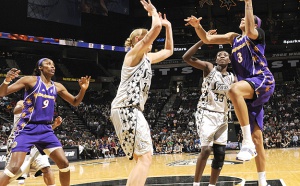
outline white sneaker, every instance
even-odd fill
[[[19,186],[20,185],[24,185],[25,183],[25,179],[22,179],[18,181]]]
[[[258,180],[259,186],[271,186],[265,181],[261,182],[259,181]]]
[[[251,148],[251,147],[247,145],[243,145],[241,150],[240,151],[237,155],[236,160],[243,161],[248,161],[256,157],[257,155],[257,153],[255,147]]]

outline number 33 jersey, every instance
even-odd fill
[[[223,113],[228,111],[228,97],[227,93],[231,84],[233,84],[234,80],[234,75],[228,71],[226,75],[225,75],[218,71],[216,67],[214,67],[212,71],[205,77],[204,77],[201,89],[202,93],[199,100],[198,105],[198,109],[203,109],[212,111],[217,112],[221,112]]]

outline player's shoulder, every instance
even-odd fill
[[[53,82],[53,84],[57,87],[63,86],[62,83],[58,82]]]
[[[24,101],[25,100],[20,100],[15,104],[18,105],[23,105]]]
[[[241,34],[234,32],[229,32],[225,35],[228,35],[226,36],[232,39],[237,38],[235,37],[241,36]]]
[[[58,82],[53,82],[54,85],[57,91],[59,92],[65,89],[66,89],[64,85],[62,83]]]
[[[22,81],[28,81],[32,82],[33,81],[37,81],[37,76],[24,76],[19,79]]]

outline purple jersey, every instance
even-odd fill
[[[264,113],[263,108],[263,104],[267,102],[273,93],[275,88],[275,81],[273,76],[270,70],[269,70],[266,58],[264,55],[265,50],[264,31],[259,28],[257,30],[259,34],[258,40],[252,40],[247,36],[239,36],[235,38],[233,43],[232,50],[232,66],[235,73],[239,81],[244,80],[250,83],[254,90],[255,96],[253,100],[246,100],[247,102],[249,116],[251,127],[253,130],[253,125],[255,121],[256,121],[261,129],[263,129],[263,115]]]
[[[26,91],[24,97],[24,108],[22,111],[21,118],[18,124],[22,125],[23,124],[29,123],[42,124],[48,124],[52,122],[53,120],[55,104],[57,93],[53,81],[51,86],[47,88],[46,86],[41,79],[40,76],[37,76],[37,82],[35,86],[30,90]]]
[[[51,124],[53,120],[55,103],[57,95],[56,88],[53,81],[51,87],[46,87],[40,76],[37,76],[37,81],[35,85],[32,89],[26,91],[24,97],[24,108],[22,111],[20,120],[17,125],[15,133],[16,138],[12,147],[12,152],[20,151],[25,152],[29,152],[32,145],[36,145],[40,152],[44,149],[61,146],[60,142],[58,140],[53,132]]]
[[[273,94],[275,86],[275,81],[273,76],[271,72],[268,67],[267,61],[264,55],[265,46],[264,41],[262,42],[257,41],[253,41],[247,36],[239,36],[234,39],[232,50],[232,66],[235,73],[239,81],[241,80],[245,80],[252,84],[255,92],[256,98],[253,102],[253,106],[257,106],[263,104],[268,101],[271,95]],[[264,33],[263,32],[260,28],[260,32]]]
[[[265,48],[265,44],[263,43],[255,43],[247,36],[239,36],[234,39],[234,40],[232,48],[232,63],[233,69],[239,81],[248,78],[258,76],[263,76],[266,78],[270,75],[269,80],[273,81],[273,76],[268,67],[267,61],[265,55],[264,57]]]

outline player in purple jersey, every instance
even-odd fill
[[[33,146],[31,149],[30,154],[27,154],[25,160],[22,165],[20,169],[15,175],[15,177],[10,178],[9,183],[17,179],[20,181],[18,181],[19,185],[24,185],[25,177],[26,179],[30,171],[35,171],[37,175],[40,171],[43,175],[44,181],[47,186],[55,186],[55,181],[54,174],[51,169],[50,167],[50,163],[47,155],[41,155],[37,148]],[[12,145],[15,138],[15,131],[16,125],[20,119],[21,118],[21,114],[24,107],[24,102],[25,101],[22,100],[18,101],[13,111],[14,115],[14,127],[9,137],[8,138],[7,146],[6,165],[10,164],[11,158],[10,160],[11,154],[11,145]],[[60,116],[57,116],[53,122],[52,128],[53,130],[57,127],[60,126],[63,120]]]
[[[4,186],[8,184],[10,178],[15,176],[24,161],[26,155],[30,150],[34,144],[42,154],[47,154],[55,162],[59,169],[59,175],[61,186],[70,186],[70,172],[69,163],[65,155],[60,142],[55,135],[52,129],[52,126],[54,114],[54,106],[57,95],[58,95],[73,106],[78,106],[82,100],[89,85],[90,80],[90,76],[82,77],[78,80],[79,86],[81,88],[77,96],[72,96],[62,84],[51,80],[55,73],[55,66],[53,60],[46,58],[42,58],[36,63],[35,75],[31,76],[25,76],[21,78],[14,83],[9,85],[12,80],[19,76],[20,70],[13,68],[7,73],[4,81],[0,86],[0,98],[25,88],[24,103],[24,108],[22,111],[21,118],[17,125],[15,136],[16,136],[12,146],[11,162],[0,176],[0,186]]]
[[[200,23],[201,17],[197,19],[194,15],[184,20],[188,23],[185,24],[193,26],[198,36],[207,44],[230,44],[232,47],[232,65],[239,82],[233,84],[228,92],[235,109],[236,114],[242,129],[243,135],[242,149],[237,156],[238,160],[246,161],[256,157],[255,159],[259,180],[259,185],[262,186],[267,185],[265,174],[265,153],[263,145],[263,139],[262,135],[263,125],[263,117],[264,113],[263,106],[269,99],[274,92],[275,84],[274,78],[268,67],[267,61],[264,55],[265,49],[265,34],[261,28],[261,19],[253,15],[252,0],[245,0],[245,17],[241,19],[239,27],[242,31],[242,35],[232,32],[221,35],[208,35]]]

